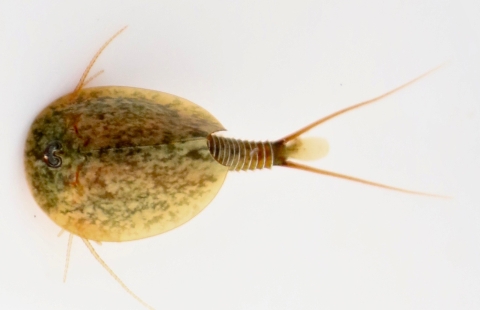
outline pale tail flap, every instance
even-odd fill
[[[329,149],[329,145],[327,140],[323,138],[317,137],[300,137],[290,141],[285,144],[286,148],[286,154],[287,158],[290,158],[303,161],[311,161],[320,159],[324,157],[328,154]]]

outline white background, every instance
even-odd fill
[[[126,24],[130,27],[107,48],[92,71],[105,70],[91,85],[127,85],[164,91],[184,97],[208,109],[235,137],[251,139],[276,139],[333,111],[381,94],[448,60],[448,65],[390,98],[340,117],[311,132],[330,139],[330,156],[312,165],[392,185],[453,196],[451,200],[408,195],[285,168],[277,168],[265,172],[231,173],[214,201],[198,217],[174,231],[145,240],[126,243],[95,245],[100,255],[132,290],[157,309],[480,309],[480,30],[478,1],[306,1],[1,1],[0,6],[0,166],[0,309],[143,309],[101,268],[78,238],[74,240],[68,281],[61,283],[68,235],[56,237],[60,229],[39,209],[29,192],[23,172],[23,146],[27,131],[36,114],[54,99],[72,91],[89,60],[106,39]]]

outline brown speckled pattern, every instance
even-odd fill
[[[37,202],[53,221],[68,231],[87,239],[101,241],[122,241],[138,239],[156,235],[181,225],[199,213],[214,198],[224,181],[228,168],[220,164],[210,155],[206,138],[211,133],[224,130],[221,124],[204,109],[184,99],[161,92],[127,87],[99,87],[82,90],[77,98],[72,102],[69,95],[62,97],[51,104],[38,115],[31,127],[25,147],[25,165],[28,182]],[[63,163],[59,169],[49,168],[42,159],[45,147],[53,141],[58,141],[64,146],[60,155]]]

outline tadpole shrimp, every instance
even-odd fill
[[[322,138],[302,138],[303,133],[343,114],[378,101],[403,89],[429,74],[436,68],[388,92],[369,100],[350,106],[318,120],[278,140],[261,142],[255,142],[223,137],[216,133],[225,130],[221,123],[203,108],[183,98],[157,91],[130,87],[112,86],[85,88],[88,83],[102,71],[88,78],[88,74],[97,59],[110,42],[122,32],[124,27],[108,40],[93,57],[74,90],[51,103],[36,117],[30,128],[26,142],[24,163],[29,186],[38,205],[59,226],[70,233],[68,252],[74,235],[80,237],[95,258],[128,293],[149,309],[154,309],[132,292],[113,272],[95,251],[89,241],[117,242],[141,239],[157,235],[180,226],[195,216],[209,204],[219,191],[228,172],[264,169],[281,166],[344,179],[368,185],[411,194],[438,196],[391,186],[306,165],[298,162],[320,159],[328,153],[328,143]]]

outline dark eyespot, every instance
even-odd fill
[[[43,160],[47,165],[48,167],[53,168],[57,168],[61,167],[62,163],[62,159],[57,154],[61,153],[62,147],[61,143],[57,141],[51,141],[47,146],[43,154]]]

